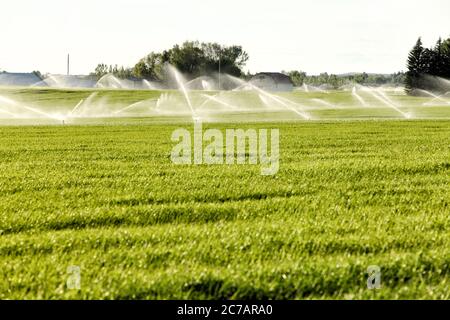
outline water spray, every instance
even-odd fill
[[[366,101],[357,93],[356,87],[353,87],[352,92],[352,94],[361,104],[362,105],[365,107],[369,106],[368,105]]]
[[[405,118],[409,119],[412,116],[408,113],[406,113],[398,108],[384,93],[379,90],[375,90],[375,91],[369,88],[365,87],[365,91],[369,92],[372,96],[381,102],[386,106],[392,109],[393,109],[399,113]]]
[[[182,77],[179,73],[173,66],[169,65],[168,64],[169,69],[175,77],[175,79],[184,96],[190,110],[193,119],[195,122],[198,117],[193,107],[189,96],[186,88],[184,85],[184,80],[183,82]]]
[[[202,96],[210,100],[211,101],[218,103],[224,106],[232,109],[235,110],[237,109],[237,107],[227,103],[219,99],[216,95],[212,96],[206,94],[202,94]],[[204,104],[200,105],[203,106]]]
[[[77,105],[71,110],[70,115],[73,115],[78,108],[83,104],[84,100],[82,98]]]

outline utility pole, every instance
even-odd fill
[[[70,75],[70,54],[68,54],[67,57],[67,75]]]

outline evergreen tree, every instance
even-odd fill
[[[428,60],[429,67],[427,73],[431,75],[438,76],[442,76],[444,71],[445,66],[444,65],[443,54],[442,41],[440,37],[434,48],[427,51],[429,55]]]
[[[427,68],[427,64],[426,59],[427,53],[424,54],[424,49],[422,43],[421,38],[419,38],[416,43],[412,50],[410,51],[407,62],[407,68],[408,70],[406,74],[405,81],[405,88],[408,94],[411,94],[415,88],[421,88],[420,82],[421,76]]]
[[[442,60],[442,64],[441,77],[445,78],[450,79],[450,38],[449,38],[445,40],[444,40],[441,45]]]
[[[405,87],[408,94],[414,93],[414,89],[421,89],[439,92],[444,92],[448,91],[448,85],[439,78],[450,78],[450,39],[443,40],[439,39],[433,48],[423,48],[420,37],[416,44],[409,54],[407,65],[408,69],[405,79]]]

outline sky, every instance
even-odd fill
[[[250,57],[245,69],[254,72],[272,72],[286,70],[303,70],[309,74],[358,72],[389,73],[404,70],[407,55],[418,37],[422,37],[425,46],[432,46],[439,37],[450,37],[450,0],[275,0],[221,0],[38,0],[0,0],[0,69],[12,72],[27,72],[38,70],[44,73],[62,74],[66,72],[66,56],[71,53],[71,74],[89,74],[98,63],[116,64],[131,67],[141,58],[152,51],[161,51],[186,40],[212,41],[228,45],[241,45]]]

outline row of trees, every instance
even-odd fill
[[[164,67],[168,62],[190,79],[195,77],[221,71],[222,72],[246,79],[252,78],[252,74],[242,72],[249,56],[240,46],[224,46],[217,43],[207,43],[195,41],[188,41],[180,45],[175,45],[170,49],[159,52],[152,52],[139,61],[131,68],[120,67],[116,65],[99,64],[92,75],[100,78],[106,74],[113,74],[119,78],[135,78],[151,80],[164,80]],[[439,91],[441,82],[435,77],[450,78],[450,38],[443,41],[439,39],[434,47],[429,49],[423,47],[420,37],[409,55],[406,74],[401,72],[388,75],[362,73],[339,75],[324,73],[317,75],[308,75],[304,72],[300,71],[285,72],[297,87],[305,84],[317,86],[325,85],[334,88],[338,88],[344,85],[354,83],[366,85],[398,85],[405,84],[407,92],[411,94],[415,93],[417,89],[432,90]]]
[[[94,75],[98,78],[110,73],[120,78],[128,78],[132,77],[150,80],[163,80],[164,76],[164,67],[166,63],[171,64],[188,77],[193,78],[198,76],[220,71],[226,73],[239,77],[243,75],[242,70],[249,58],[248,54],[243,50],[241,46],[224,46],[217,43],[206,43],[195,41],[188,41],[180,45],[175,45],[171,49],[160,52],[152,52],[143,58],[132,68],[127,68],[115,66],[110,66],[103,64],[99,64],[92,75]]]
[[[407,62],[407,68],[408,70],[406,74],[405,85],[407,93],[412,94],[416,93],[417,89],[437,91],[443,91],[448,90],[448,86],[443,86],[442,81],[439,81],[439,78],[445,78],[450,79],[450,38],[443,41],[439,39],[433,48],[424,48],[420,37],[411,51],[410,51]]]
[[[101,63],[103,64],[98,64],[94,72],[90,75],[94,75],[99,79],[105,75],[108,74],[112,74],[119,78],[125,79],[134,77],[134,75],[132,69],[126,68],[122,67],[124,66],[119,67],[118,65],[108,65]]]
[[[319,74],[321,75],[307,75],[305,72],[299,71],[284,72],[289,75],[295,86],[301,86],[304,84],[316,86],[325,85],[336,89],[344,85],[351,83],[356,83],[364,85],[399,85],[403,83],[405,75],[401,72],[387,75],[379,74],[356,73],[354,74],[339,75],[324,73]]]

